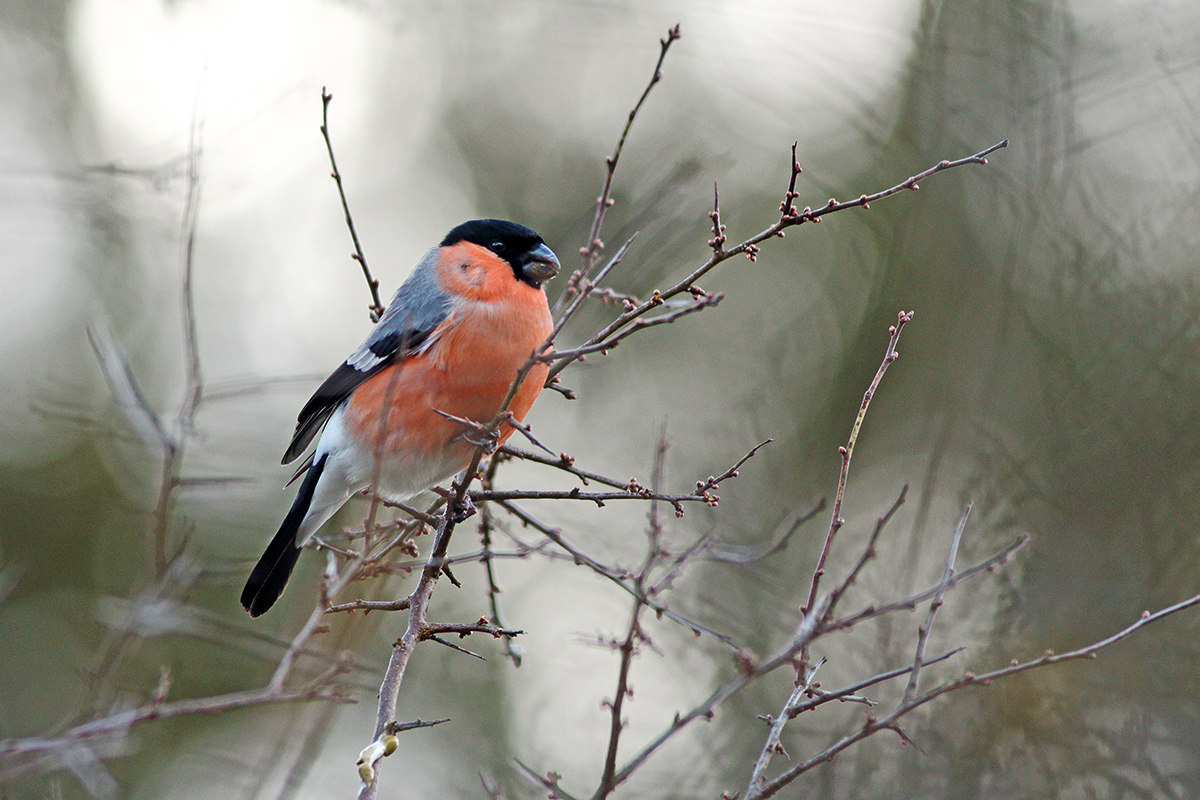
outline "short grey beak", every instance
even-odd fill
[[[521,268],[521,273],[525,281],[536,287],[540,286],[543,282],[556,276],[560,270],[560,263],[554,252],[545,244],[543,243],[532,249],[524,256]]]

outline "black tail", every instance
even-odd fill
[[[310,507],[316,485],[322,473],[328,456],[326,453],[314,463],[302,482],[296,497],[279,530],[254,568],[241,594],[241,603],[252,617],[257,617],[269,610],[283,592],[298,559],[302,548],[296,543],[296,534]]]

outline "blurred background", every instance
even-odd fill
[[[910,492],[844,610],[903,596],[937,581],[956,518],[974,500],[959,564],[976,563],[1027,532],[1034,540],[1009,568],[950,593],[930,649],[967,648],[937,673],[944,677],[1081,646],[1200,589],[1200,292],[1200,5],[1165,1],[788,4],[758,0],[512,4],[250,0],[7,0],[0,9],[0,509],[0,738],[50,735],[92,716],[145,703],[167,672],[173,700],[261,686],[312,606],[323,559],[307,553],[290,590],[272,614],[251,622],[236,602],[242,581],[291,500],[278,460],[307,395],[368,333],[368,294],[355,264],[320,133],[322,85],[331,91],[330,129],[366,255],[387,296],[449,227],[473,216],[509,217],[538,229],[570,268],[585,241],[608,155],[673,23],[683,30],[625,148],[604,237],[611,246],[641,232],[610,285],[645,297],[702,263],[714,181],[732,242],[776,220],[794,140],[802,166],[799,207],[880,190],[932,165],[1011,139],[986,167],[968,166],[922,181],[921,190],[827,218],[765,244],[758,261],[731,260],[700,285],[728,296],[719,307],[640,336],[563,374],[578,401],[547,393],[529,417],[540,440],[590,470],[647,482],[658,434],[667,431],[667,487],[686,492],[769,436],[776,440],[721,489],[722,503],[672,522],[667,535],[679,547],[705,534],[751,553],[765,548],[797,514],[833,492],[843,443],[899,309],[916,309],[858,443],[831,576],[853,563],[875,521],[907,483]],[[782,796],[848,798],[1184,798],[1200,796],[1198,614],[1192,610],[1151,627],[1097,657],[936,700],[905,726],[922,751],[881,735],[804,777]],[[505,622],[528,631],[519,670],[490,642],[474,641],[486,663],[430,644],[418,650],[403,690],[400,719],[453,717],[450,724],[408,734],[384,767],[384,797],[483,797],[482,771],[513,797],[540,797],[512,761],[563,774],[564,789],[589,795],[601,771],[618,659],[594,641],[625,629],[629,598],[581,568],[529,559],[498,564]],[[354,652],[357,705],[279,705],[149,724],[1,772],[0,797],[347,798],[358,786],[352,762],[369,739],[380,672],[405,619],[378,614],[339,622],[315,647]],[[167,594],[151,583],[145,543],[160,496],[163,456],[109,390],[86,333],[90,325],[171,430],[187,389],[181,298],[188,146],[194,133],[201,144],[193,285],[203,397],[184,451],[166,533],[186,550]],[[678,581],[670,606],[763,655],[791,636],[828,519],[805,525],[782,553],[752,565],[699,564]],[[757,684],[649,760],[619,795],[711,798],[740,789],[791,681],[783,674]],[[665,621],[647,623],[653,644],[634,662],[624,758],[736,672],[729,649]],[[922,610],[821,640],[822,684],[831,689],[910,661]],[[644,506],[529,505],[596,558],[634,566],[644,554]],[[798,718],[784,742],[797,761],[863,723],[859,705]],[[461,567],[462,590],[439,584],[434,618],[469,621],[488,611],[481,570]],[[582,340],[613,313],[597,304],[575,319],[559,346]],[[539,487],[562,480],[517,464],[501,473],[506,486]],[[458,552],[477,547],[471,525],[459,529]],[[873,699],[894,702],[902,687],[878,688]],[[382,595],[409,591],[395,578]]]

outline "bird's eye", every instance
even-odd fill
[[[505,244],[500,241],[496,241],[490,244],[489,249],[496,253],[502,253],[505,249]]]

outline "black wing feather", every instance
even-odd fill
[[[425,255],[414,271],[394,295],[387,309],[362,346],[324,381],[300,412],[293,438],[282,460],[285,465],[292,462],[305,450],[333,413],[358,386],[388,365],[406,357],[424,344],[450,313],[451,299],[437,282],[436,269],[440,248],[434,248]]]
[[[339,366],[321,385],[301,410],[292,440],[282,459],[283,464],[291,463],[302,454],[336,409],[355,389],[373,375],[403,356],[418,348],[432,331],[410,331],[390,333],[373,342],[369,342],[365,347],[380,360],[367,369],[360,369],[347,362]]]

